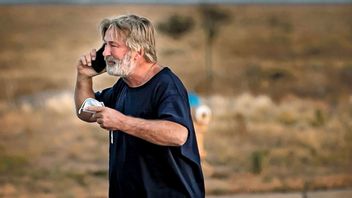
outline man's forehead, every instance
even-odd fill
[[[113,41],[114,42],[119,42],[117,43],[123,42],[122,33],[111,26],[112,27],[109,27],[105,33],[104,37],[104,41],[109,42]]]

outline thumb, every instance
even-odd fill
[[[103,111],[105,107],[97,106],[89,106],[85,108],[86,110],[95,112],[99,112]]]

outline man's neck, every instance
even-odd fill
[[[131,74],[126,77],[123,78],[123,79],[129,87],[138,87],[143,85],[147,82],[162,69],[161,68],[157,63],[143,63],[145,64],[137,65],[136,68],[131,73]]]

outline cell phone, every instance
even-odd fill
[[[106,63],[103,55],[104,48],[105,46],[103,45],[96,53],[96,58],[93,62],[92,60],[92,66],[94,70],[98,73],[102,72],[106,67]]]

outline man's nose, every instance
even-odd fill
[[[110,47],[106,44],[104,48],[103,55],[105,57],[109,56],[110,55],[111,55]]]

